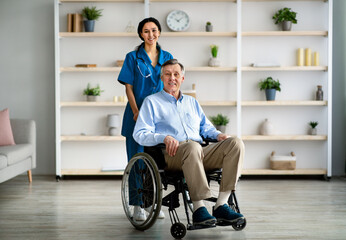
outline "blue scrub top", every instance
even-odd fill
[[[173,57],[169,52],[165,51],[158,47],[159,52],[159,56],[157,64],[154,68],[152,65],[152,62],[145,50],[143,46],[141,46],[138,51],[137,56],[136,55],[136,51],[129,52],[126,56],[124,63],[118,77],[118,81],[122,84],[129,84],[133,86],[133,91],[138,108],[139,110],[145,97],[154,93],[161,91],[163,88],[163,84],[160,78],[160,73],[162,64],[168,60],[172,59]],[[126,137],[131,137],[133,133],[135,122],[133,119],[133,113],[129,103],[127,103],[124,114],[121,134]]]

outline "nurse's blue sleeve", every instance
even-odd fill
[[[131,85],[133,85],[134,81],[134,69],[136,65],[135,64],[135,60],[132,53],[128,53],[126,56],[125,60],[118,77],[118,81],[122,84],[126,84],[127,83]]]

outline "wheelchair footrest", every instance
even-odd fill
[[[233,221],[228,221],[218,220],[216,224],[218,226],[227,226],[236,225],[240,225],[244,224],[245,220],[245,218],[243,218]]]
[[[207,225],[193,224],[187,224],[187,230],[196,230],[210,228],[216,227],[216,224],[211,225]]]

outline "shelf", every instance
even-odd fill
[[[79,102],[75,101],[77,102],[61,102],[60,105],[62,107],[121,107],[126,106],[127,102],[110,102],[112,101],[106,102],[89,102],[85,101]]]
[[[60,32],[59,35],[61,37],[138,37],[137,33],[119,32]]]
[[[191,72],[236,72],[237,67],[211,67],[207,66],[205,67],[186,67],[186,71]]]
[[[288,141],[292,140],[293,141],[301,140],[310,141],[314,141],[316,140],[323,141],[327,140],[327,136],[325,135],[245,135],[241,137],[242,140],[247,141],[275,141],[279,140]]]
[[[91,67],[87,68],[81,67],[61,67],[60,70],[60,72],[119,72],[121,69],[121,67]]]
[[[199,101],[200,105],[203,106],[207,107],[208,106],[214,106],[218,107],[225,106],[236,106],[236,101]]]
[[[163,37],[236,37],[236,32],[162,32],[161,35]]]
[[[325,66],[292,66],[274,67],[254,67],[248,66],[250,67],[242,67],[242,71],[282,71],[327,71],[329,67]]]
[[[325,175],[327,174],[327,170],[325,169],[305,169],[285,170],[280,170],[262,169],[243,169],[241,174],[244,175]]]
[[[74,3],[79,2],[137,2],[144,3],[144,0],[60,0],[61,3],[69,3],[69,2],[71,3],[76,2]]]
[[[61,37],[138,37],[137,33],[117,32],[60,32],[59,35]],[[236,32],[162,32],[161,35],[163,37],[236,37]]]
[[[270,1],[270,2],[274,1],[278,2],[283,1],[281,2],[286,1],[298,1],[296,2],[303,1],[318,2],[323,1],[321,2],[326,2],[329,0],[242,0],[242,2],[266,2]]]
[[[242,32],[242,36],[284,36],[322,36],[327,37],[328,35],[328,31],[251,31],[247,32]]]
[[[151,2],[235,2],[238,0],[148,0]]]
[[[89,175],[109,175],[122,176],[124,171],[123,170],[107,171],[102,171],[99,169],[62,169],[61,172],[62,175],[78,176]]]
[[[60,137],[61,141],[123,141],[126,139],[122,136],[91,136],[73,135],[64,135]]]
[[[119,72],[121,69],[121,67],[92,67],[88,68],[76,67],[61,67],[59,72]],[[186,67],[185,71],[192,72],[236,72],[236,67],[215,67],[203,66],[201,67]]]
[[[276,101],[242,101],[241,105],[244,106],[327,106],[327,101],[280,101],[274,100]]]

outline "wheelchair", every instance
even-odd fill
[[[165,162],[162,150],[165,146],[163,143],[153,147],[145,147],[143,153],[139,153],[133,156],[126,167],[122,180],[121,194],[123,207],[126,215],[131,224],[137,229],[143,231],[148,229],[155,223],[162,206],[168,207],[169,217],[172,224],[170,231],[172,236],[176,239],[182,239],[186,234],[187,230],[195,230],[205,228],[201,226],[193,224],[190,215],[193,211],[192,201],[190,199],[187,185],[184,178],[182,171],[176,172],[172,172],[165,170]],[[134,205],[139,205],[147,210],[147,217],[145,221],[136,221],[133,215],[134,209]],[[222,173],[220,168],[215,170],[206,172],[207,179],[210,186],[211,181],[215,181],[220,184]],[[176,210],[180,205],[179,197],[181,193],[183,201],[187,222],[186,228],[180,220]],[[229,206],[236,212],[240,213],[238,202],[235,194],[233,191],[228,200]],[[246,225],[246,219],[244,218],[233,224],[232,227],[237,231],[244,229]],[[163,197],[162,190],[168,190],[168,185],[172,185],[174,190],[167,195]],[[204,146],[215,141],[206,139],[201,145]],[[204,200],[216,203],[217,197],[212,197]],[[222,222],[219,222],[214,225],[208,227],[215,227],[216,225],[223,226],[229,225]],[[135,200],[136,204],[133,203]]]

